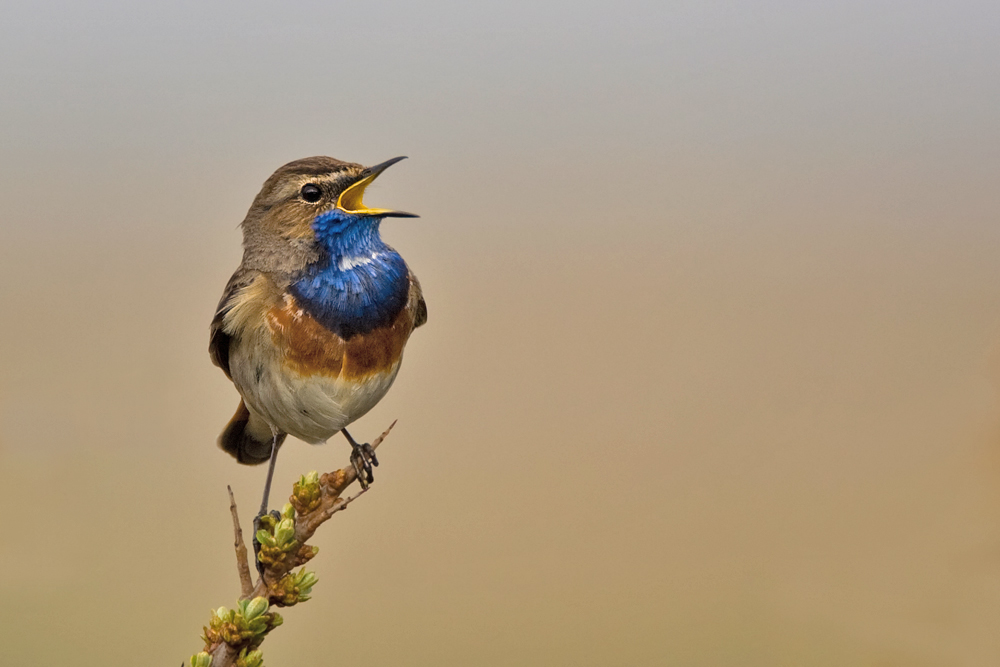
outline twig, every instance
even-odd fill
[[[322,499],[319,507],[315,511],[306,513],[296,520],[295,538],[300,544],[304,544],[315,532],[318,527],[335,513],[342,510],[364,491],[359,492],[356,496],[345,500],[340,498],[340,494],[352,483],[357,479],[357,473],[353,466],[348,466],[342,469],[329,473],[323,474],[320,479],[322,494]],[[375,449],[379,446],[395,425],[395,420],[386,430],[371,443],[371,449]],[[260,588],[260,581],[256,587]]]
[[[229,486],[230,506],[234,526],[236,558],[241,587],[241,601],[263,597],[272,606],[295,604],[296,598],[287,598],[287,584],[293,577],[292,570],[310,560],[318,551],[306,543],[321,525],[368,491],[365,487],[349,498],[340,497],[344,490],[357,479],[357,473],[352,464],[344,468],[317,477],[314,472],[305,490],[297,482],[289,501],[296,510],[294,518],[294,538],[276,560],[264,559],[262,551],[263,575],[253,582],[233,492]],[[211,667],[232,667],[241,659],[239,654],[241,643],[229,644],[221,636],[222,627],[212,633],[206,626],[206,651],[211,657]],[[379,446],[395,425],[395,421],[370,444],[373,450]],[[248,648],[255,648],[264,639],[261,634]],[[203,652],[202,659],[209,659]]]
[[[237,566],[241,587],[241,598],[250,598],[254,588],[248,561],[248,552],[243,537],[234,496],[231,487],[227,485],[227,489],[230,497],[230,508],[234,527],[235,539],[234,545],[236,554]]]

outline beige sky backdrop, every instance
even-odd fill
[[[421,220],[387,220],[384,232],[423,280],[430,322],[413,337],[396,387],[355,430],[369,440],[398,416],[373,492],[319,533],[316,593],[264,645],[268,665],[988,666],[1000,661],[1000,225],[1000,11],[995,3],[530,2],[489,3],[7,3],[0,11],[0,484],[0,665],[175,665],[195,651],[210,609],[237,599],[225,485],[231,483],[248,521],[265,471],[238,467],[213,444],[238,399],[207,355],[207,328],[216,300],[240,257],[238,225],[264,178],[288,160],[319,153],[369,163],[409,154],[369,194],[370,203],[417,211]],[[299,473],[343,465],[348,449],[339,441],[319,449],[290,441],[278,465],[276,503]]]

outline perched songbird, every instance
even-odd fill
[[[372,481],[371,464],[378,464],[370,445],[357,443],[344,428],[369,411],[387,393],[400,367],[403,349],[412,331],[426,321],[427,311],[418,281],[399,254],[382,240],[379,229],[383,217],[417,217],[393,210],[368,208],[361,202],[366,187],[402,156],[369,168],[327,157],[310,157],[286,164],[267,179],[242,223],[244,258],[226,287],[211,326],[210,355],[232,381],[243,399],[219,440],[220,447],[244,464],[270,463],[261,510],[266,511],[270,484],[278,449],[288,433],[314,445],[342,431],[353,448],[351,459],[363,486]]]

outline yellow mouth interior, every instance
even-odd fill
[[[363,202],[363,198],[366,187],[377,178],[379,174],[375,173],[368,176],[353,184],[344,190],[339,197],[337,203],[337,207],[349,214],[373,216],[385,215],[394,212],[390,209],[367,208]]]

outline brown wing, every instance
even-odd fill
[[[427,322],[427,308],[426,303],[422,295],[422,291],[419,282],[411,270],[409,277],[411,282],[410,295],[411,304],[415,298],[416,302],[414,313],[414,328],[420,327]]]
[[[231,378],[229,355],[231,336],[223,330],[223,319],[232,306],[232,298],[237,292],[250,284],[259,274],[255,271],[247,271],[241,268],[236,271],[226,286],[210,326],[210,333],[209,354],[214,364],[222,369],[227,377]]]

